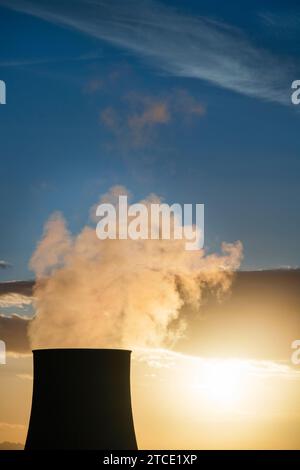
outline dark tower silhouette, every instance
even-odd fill
[[[130,387],[130,351],[110,349],[46,349],[33,351],[34,361],[34,378],[31,414],[25,450],[54,449],[65,449],[74,450],[79,449],[132,450],[137,449],[132,413]]]

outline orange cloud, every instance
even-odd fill
[[[93,78],[86,83],[84,87],[84,92],[88,94],[92,94],[95,93],[103,88],[104,84],[103,80],[97,78]]]
[[[174,90],[164,96],[150,96],[132,92],[123,97],[119,107],[117,108],[109,106],[102,110],[100,114],[100,122],[124,145],[132,147],[143,147],[151,141],[155,136],[155,132],[167,125],[172,121],[181,120],[186,122],[188,118],[202,117],[205,113],[205,107],[194,97],[185,90]],[[124,101],[126,106],[124,107]]]

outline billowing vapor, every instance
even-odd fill
[[[170,347],[185,331],[185,321],[181,317],[182,308],[186,303],[200,309],[205,289],[211,289],[218,295],[229,290],[234,272],[239,266],[242,254],[242,247],[240,242],[222,245],[222,254],[205,254],[204,250],[192,251],[185,250],[185,240],[147,240],[113,239],[98,240],[94,226],[85,226],[80,233],[74,236],[69,233],[62,215],[54,214],[46,224],[43,235],[30,262],[31,268],[35,271],[37,279],[35,290],[36,315],[28,329],[32,348],[78,347],[118,347],[123,348],[152,347]],[[115,203],[117,194],[124,194],[125,188],[116,187],[102,197],[102,201]],[[151,196],[142,203],[150,204],[155,197]]]

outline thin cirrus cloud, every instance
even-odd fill
[[[85,54],[75,57],[51,58],[29,59],[17,59],[2,61],[0,63],[0,67],[7,68],[20,67],[33,66],[56,64],[67,62],[75,62],[88,61],[98,59],[102,56],[97,53],[88,53],[90,54]]]
[[[171,75],[201,79],[226,89],[264,100],[286,104],[290,103],[290,85],[295,76],[296,66],[293,61],[278,57],[272,53],[258,47],[245,37],[241,31],[228,25],[205,18],[183,14],[172,8],[152,0],[114,0],[75,0],[71,2],[64,0],[41,0],[37,1],[17,0],[0,0],[0,4],[62,26],[68,27],[123,48],[152,61],[157,68]]]
[[[268,11],[263,11],[259,13],[259,17],[263,24],[264,24],[271,28],[279,29],[281,33],[285,36],[294,36],[295,32],[299,31],[300,21],[300,12],[299,8],[289,11],[284,10],[279,10],[274,12]]]

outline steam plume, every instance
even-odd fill
[[[29,328],[29,334],[33,348],[74,347],[168,347],[184,332],[185,324],[180,315],[181,310],[186,302],[198,308],[201,304],[204,288],[213,288],[218,293],[226,292],[230,288],[233,272],[240,264],[242,247],[240,242],[222,245],[222,254],[205,255],[204,251],[188,251],[184,249],[185,240],[99,240],[96,236],[95,227],[85,226],[79,234],[72,237],[61,214],[54,214],[46,224],[43,236],[30,262],[31,267],[36,273],[37,281],[35,289],[36,307],[36,315]],[[120,187],[115,187],[102,197],[102,201],[115,203],[117,194],[123,194],[126,190]],[[142,203],[148,204],[157,197],[151,196]]]

